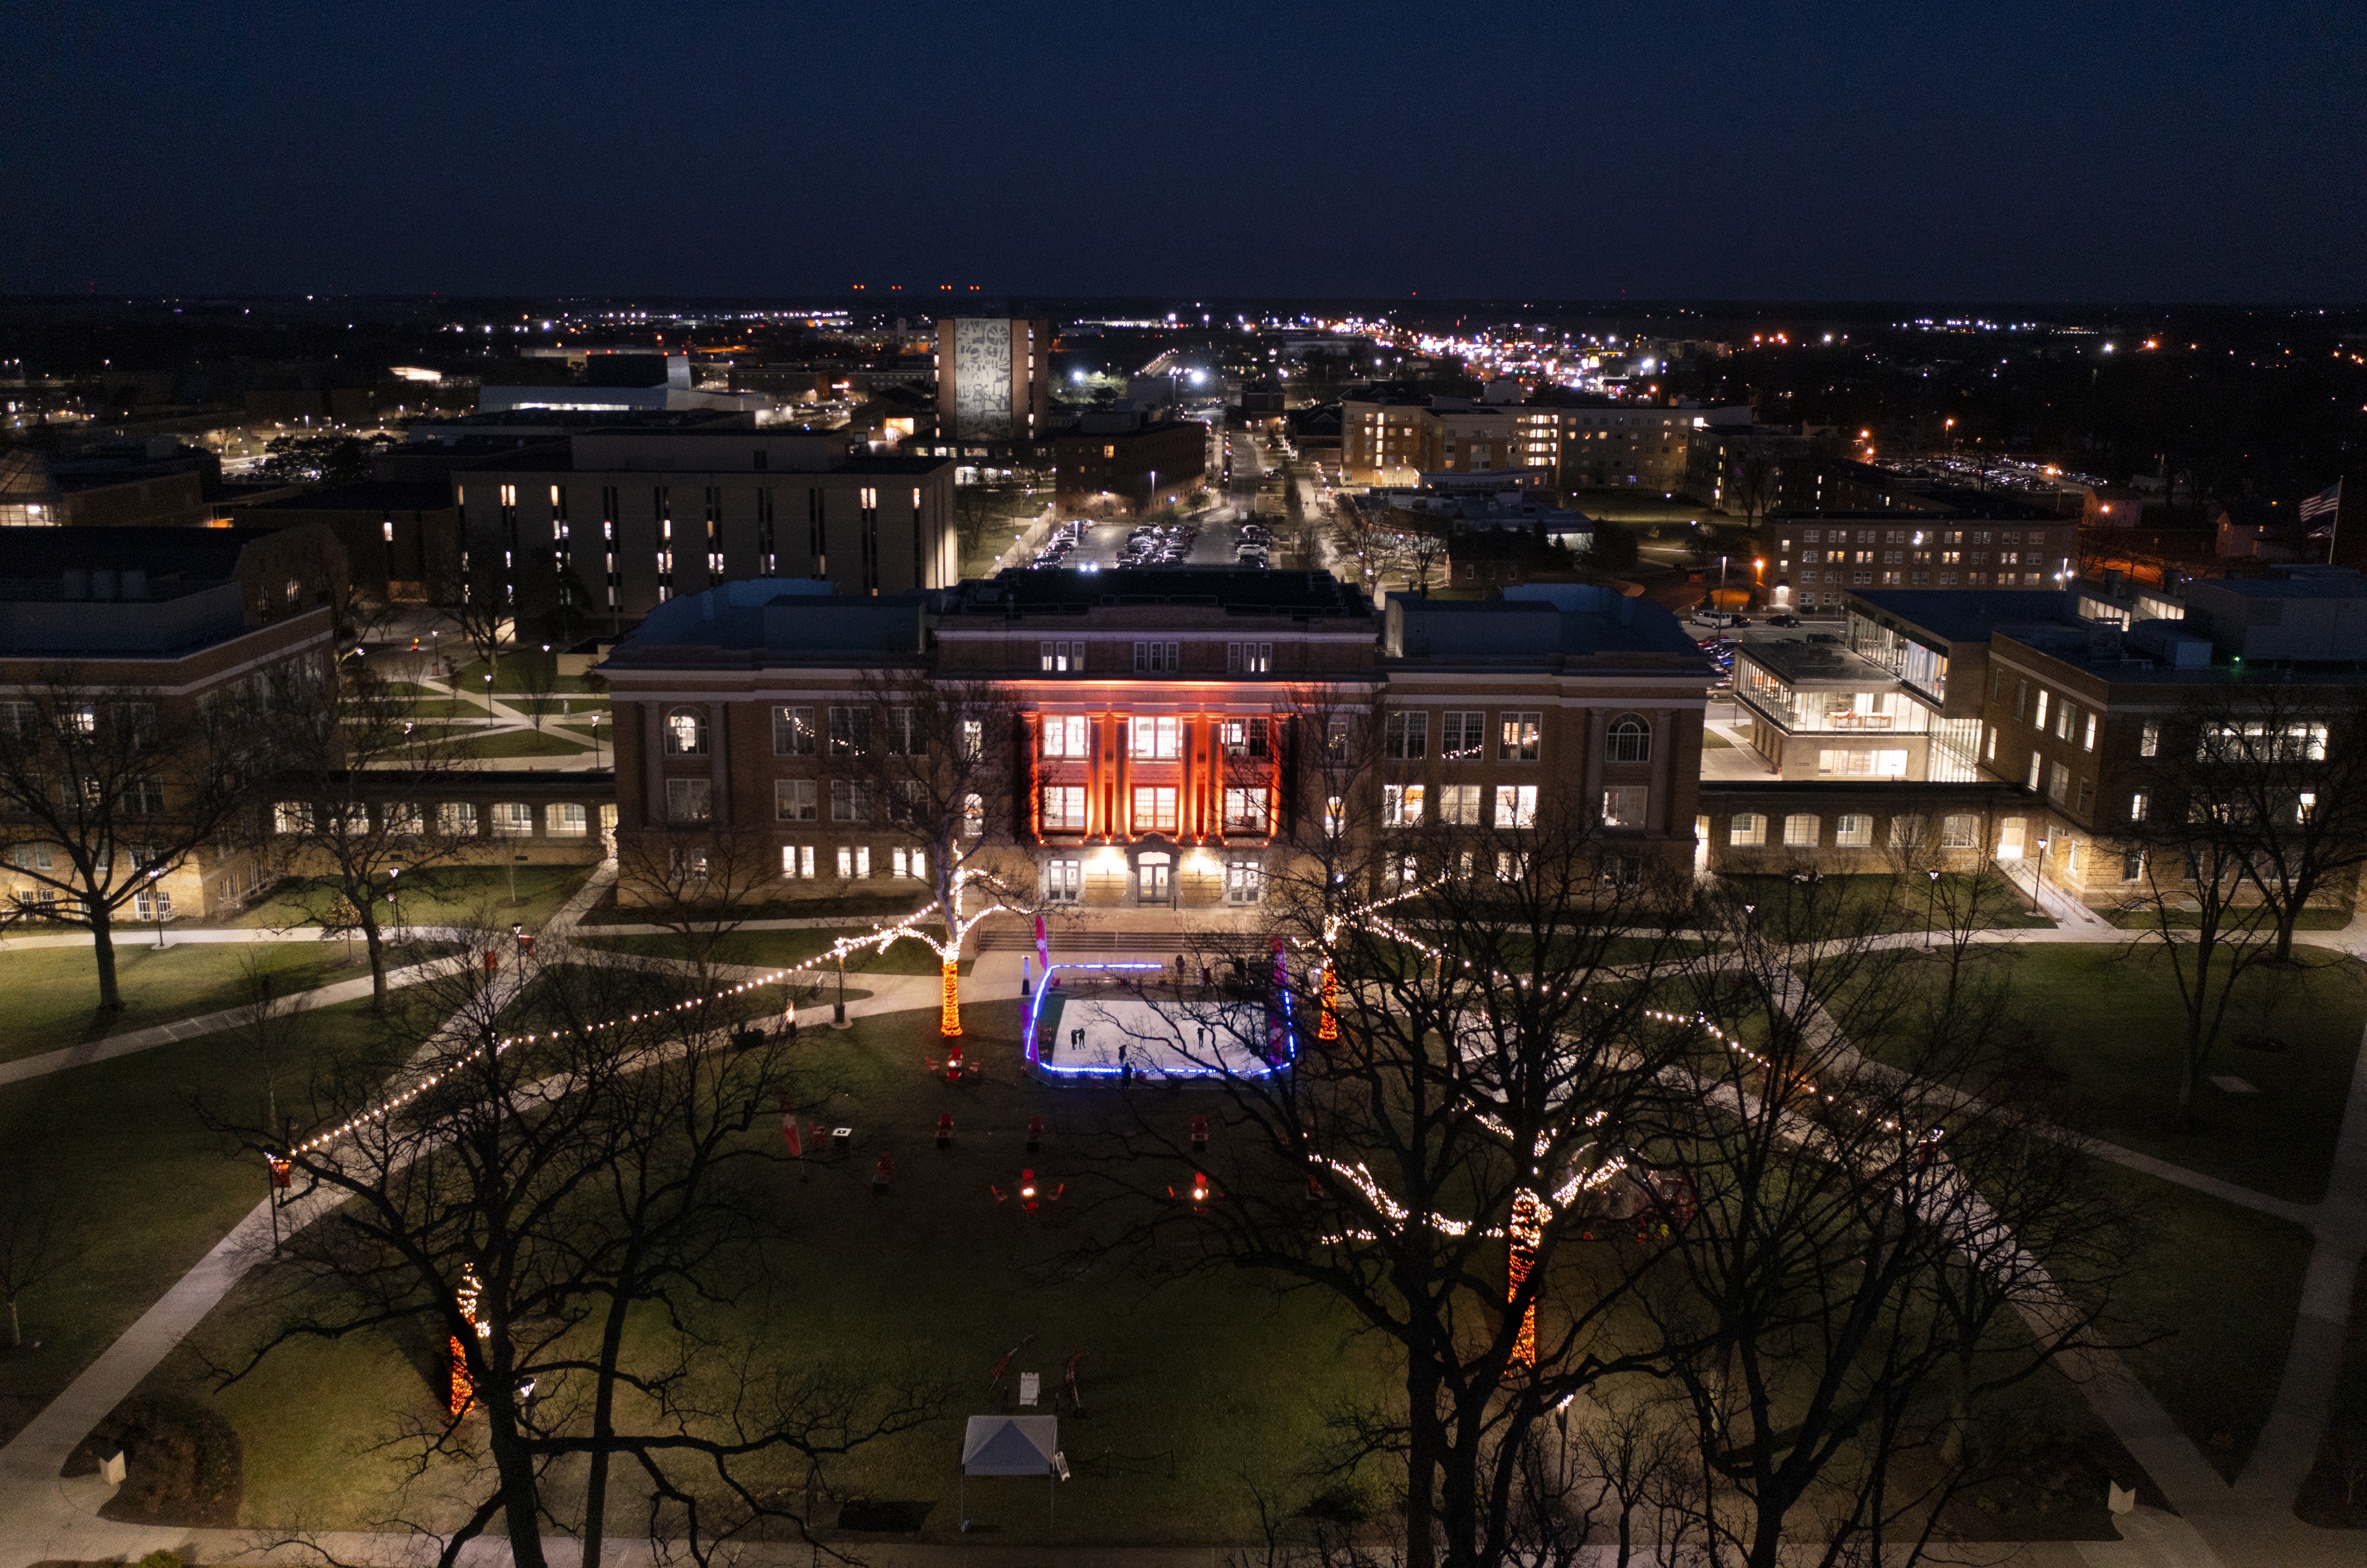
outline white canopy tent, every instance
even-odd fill
[[[1058,1481],[1067,1478],[1067,1464],[1058,1447],[1057,1417],[1049,1415],[974,1416],[968,1418],[961,1459],[961,1519],[964,1531],[970,1526],[966,1503],[966,1482],[970,1476],[1001,1477],[1044,1475],[1053,1489],[1048,1518],[1056,1506]]]

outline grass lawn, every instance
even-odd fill
[[[1723,749],[1735,749],[1733,742],[1716,732],[1704,729],[1703,733],[1703,744],[1705,750]]]
[[[515,866],[514,875],[503,866],[468,865],[436,869],[427,874],[406,874],[401,908],[405,924],[429,926],[460,923],[481,915],[499,924],[516,922],[539,930],[583,885],[595,868],[589,863],[573,865],[532,864]],[[240,928],[286,929],[318,924],[310,908],[325,906],[331,896],[320,884],[291,878],[279,884],[228,923]]]
[[[1929,885],[1920,872],[1903,876],[1829,874],[1812,886],[1795,885],[1782,874],[1728,874],[1722,879],[1735,901],[1756,905],[1755,920],[1775,940],[1805,940],[1828,929],[1866,930],[1893,935],[1925,930]],[[1940,929],[1950,926],[1950,906],[1971,912],[1970,927],[1976,929],[2051,929],[2056,923],[2049,916],[2031,914],[2025,902],[1996,877],[1984,877],[1976,888],[1971,878],[1943,873],[1930,904]]]
[[[2182,1133],[2174,1126],[2178,1062],[2184,1032],[2182,1010],[2163,953],[2149,946],[2129,953],[2114,944],[2033,944],[1983,956],[2010,974],[2016,1003],[2037,1030],[2042,1056],[2083,1116],[2082,1127],[2105,1140],[2278,1197],[2310,1203],[2321,1197],[2367,1013],[2367,969],[2317,949],[2297,949],[2314,966],[2291,970],[2255,969],[2239,987],[2219,1045],[2203,1071],[2242,1078],[2255,1092],[2229,1093],[2205,1079],[2197,1090],[2194,1128]],[[2276,1049],[2248,1048],[2245,1042],[2272,1043]]]
[[[808,964],[834,942],[855,933],[844,929],[819,928],[787,931],[737,931],[727,934],[717,943],[717,963],[787,968]],[[914,941],[900,941],[883,951],[872,950],[849,956],[845,966],[849,974],[933,975],[940,973],[940,962],[934,951]],[[582,945],[650,956],[682,957],[682,939],[670,935],[586,937]],[[976,961],[968,957],[961,961],[961,973],[968,974]]]
[[[9,1003],[0,1013],[0,1061],[19,1058],[121,1032],[238,1006],[247,999],[242,984],[243,967],[251,958],[267,968],[280,995],[307,990],[341,979],[367,977],[368,968],[357,960],[349,964],[342,944],[280,942],[188,944],[158,949],[130,932],[119,932],[116,954],[123,1010],[111,1019],[95,1017],[97,988],[93,955],[87,945],[0,953],[0,987]]]
[[[1674,525],[1676,531],[1667,536],[1672,542],[1682,540],[1682,525],[1691,519],[1709,524],[1714,517],[1708,507],[1681,496],[1666,500],[1657,491],[1577,491],[1572,496],[1577,509],[1597,520],[1634,524]]]
[[[534,682],[531,666],[541,659],[538,653],[512,651],[505,651],[499,660],[493,688],[497,697],[511,694],[526,694]],[[606,690],[605,686],[595,686],[581,676],[553,674],[543,686],[552,695],[573,694]],[[480,659],[461,667],[459,677],[462,686],[473,692],[482,692],[487,665]]]
[[[415,699],[410,705],[411,715],[419,719],[465,719],[473,717],[481,722],[486,716],[486,708],[481,701],[457,700],[448,696],[430,695]]]
[[[528,729],[453,739],[448,755],[464,759],[481,759],[554,756],[579,757],[588,753],[591,748],[569,736]]]
[[[745,903],[740,909],[746,919],[900,919],[921,906],[928,896],[914,884],[889,882],[889,891],[843,890],[828,897]],[[632,904],[619,904],[613,890],[586,912],[584,926],[649,923],[649,910]],[[836,928],[832,940],[855,928]]]
[[[2133,1370],[2223,1476],[2232,1481],[2242,1468],[2274,1402],[2296,1314],[2312,1239],[2304,1228],[2120,1167],[2097,1164],[2098,1176],[2135,1213],[2146,1233],[2105,1331],[2120,1338],[2146,1340],[2123,1354]]]
[[[223,1032],[0,1088],[0,1150],[7,1150],[10,1180],[37,1172],[40,1191],[55,1193],[57,1229],[68,1243],[56,1274],[27,1291],[21,1303],[27,1337],[40,1347],[11,1354],[0,1341],[0,1441],[9,1437],[122,1333],[266,1195],[260,1164],[235,1162],[200,1122],[196,1107],[199,1094],[237,1114],[260,1116],[261,1075],[250,1046],[235,1032]],[[278,1074],[283,1106],[289,1106],[309,1066],[375,1052],[378,1028],[364,1001],[299,1015],[289,1025],[294,1057]]]
[[[1032,1217],[991,1197],[990,1182],[1009,1193],[1024,1162],[1050,1185],[1081,1180],[1073,1137],[1102,1112],[1095,1089],[1048,1090],[1016,1073],[1018,1008],[1006,1002],[969,1010],[971,1057],[987,1077],[952,1089],[923,1072],[935,1036],[925,1013],[862,1021],[847,1032],[808,1031],[800,1059],[822,1119],[855,1129],[850,1154],[776,1164],[756,1179],[765,1212],[787,1232],[723,1308],[792,1371],[827,1356],[859,1376],[912,1378],[945,1390],[944,1413],[921,1431],[868,1447],[832,1470],[832,1494],[904,1505],[922,1541],[958,1543],[956,1461],[965,1416],[1008,1408],[1018,1371],[1041,1372],[1048,1393],[1075,1353],[1086,1414],[1060,1413],[1060,1441],[1077,1477],[1059,1490],[1058,1525],[1045,1525],[1043,1483],[972,1482],[968,1507],[989,1543],[1226,1544],[1257,1538],[1251,1481],[1294,1490],[1328,1408],[1353,1396],[1387,1396],[1382,1349],[1316,1297],[1279,1298],[1245,1274],[1220,1272],[1154,1291],[1141,1273],[1082,1245],[1095,1217],[1071,1195]],[[365,1451],[402,1419],[432,1416],[443,1391],[434,1349],[366,1336],[285,1354],[251,1382],[214,1394],[198,1387],[187,1352],[161,1367],[143,1393],[198,1393],[237,1428],[244,1453],[244,1519],[251,1524],[339,1527],[391,1517],[401,1473],[392,1455]],[[252,1339],[255,1292],[239,1292],[199,1331],[216,1350]],[[404,1511],[425,1523],[448,1522],[449,1503],[431,1495],[449,1475],[435,1473]],[[867,1186],[873,1161],[886,1148],[898,1155],[897,1181],[883,1198]],[[1039,1111],[1049,1124],[1046,1152],[1031,1160],[1023,1150],[1025,1119]],[[553,1477],[552,1500],[564,1519],[582,1471],[563,1465]],[[940,1109],[957,1116],[956,1147],[938,1153],[928,1133]],[[988,1386],[997,1359],[1025,1342],[997,1391]],[[610,1520],[621,1529],[638,1500],[628,1494]]]
[[[2350,914],[2339,908],[2305,908],[2295,918],[2296,931],[2344,930],[2350,922]],[[2160,929],[2161,921],[2157,914],[2148,910],[2128,911],[2103,909],[2095,911],[2112,924],[2126,930],[2152,931]],[[2199,918],[2190,911],[2169,910],[2169,928],[2174,930],[2191,930],[2195,928]],[[2273,925],[2266,929],[2273,934]]]

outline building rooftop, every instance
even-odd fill
[[[743,434],[755,428],[752,415],[726,410],[566,410],[543,408],[488,411],[415,421],[408,429],[413,444],[447,444],[468,438],[511,434],[544,435],[606,430],[693,434],[711,425]]]
[[[1848,595],[1852,603],[1951,645],[1986,643],[1997,631],[2044,625],[2081,626],[2072,593],[2061,591],[1971,590],[1855,590]]]
[[[1087,571],[1076,569],[1006,570],[991,579],[966,581],[952,593],[946,614],[1015,616],[1033,615],[1080,615],[1099,607],[1215,608],[1229,615],[1366,619],[1371,617],[1370,605],[1330,573],[1180,566]]]
[[[1645,655],[1707,671],[1706,657],[1669,611],[1648,599],[1625,596],[1614,587],[1559,582],[1507,587],[1497,600],[1446,600],[1390,593],[1384,652],[1394,658],[1444,661],[1532,661],[1613,655]]]
[[[1892,671],[1838,645],[1786,641],[1761,641],[1736,645],[1736,660],[1752,662],[1790,686],[1854,690],[1889,690],[1901,684]]]
[[[282,511],[324,511],[384,512],[425,511],[448,508],[452,503],[450,484],[438,480],[372,480],[314,490],[255,502],[251,509],[259,512]]]
[[[808,579],[755,579],[729,582],[701,592],[676,597],[658,606],[613,649],[603,669],[748,668],[797,663],[854,663],[865,667],[918,659],[925,645],[926,619],[938,595],[920,592],[878,597],[836,596],[830,582]]]

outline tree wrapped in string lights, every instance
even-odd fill
[[[895,841],[904,874],[926,884],[931,895],[927,908],[942,936],[923,920],[900,921],[891,939],[920,941],[938,955],[941,975],[940,1034],[949,1039],[961,1035],[959,964],[963,943],[975,926],[1000,910],[1031,905],[1035,881],[1013,854],[1015,748],[1020,709],[1011,689],[995,683],[934,676],[913,669],[876,672],[864,685],[860,707],[835,710],[822,747],[836,808],[843,798],[855,820],[880,822]]]

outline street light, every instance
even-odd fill
[[[484,675],[486,709],[489,728],[493,721],[493,675],[490,671]]]
[[[1927,896],[1926,949],[1932,945],[1933,919],[1937,884],[1941,876],[1940,870],[1931,869],[1926,872],[1929,882]]]
[[[164,917],[161,905],[158,900],[158,882],[162,873],[162,866],[151,866],[147,873],[149,882],[151,912],[155,919],[158,938],[157,946],[160,951],[164,947]]]
[[[2033,914],[2040,913],[2040,891],[2044,859],[2050,840],[2046,836],[2040,836],[2035,842],[2036,852],[2033,862]]]

